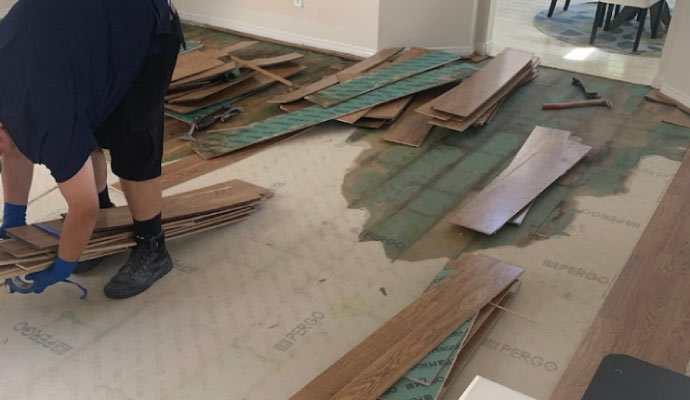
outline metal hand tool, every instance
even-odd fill
[[[219,115],[197,119],[192,123],[189,131],[179,139],[186,141],[197,141],[193,134],[198,131],[202,131],[207,129],[219,122],[227,122],[233,117],[240,114],[244,111],[241,107],[237,107],[228,105],[223,107],[226,111]]]
[[[572,78],[572,85],[576,86],[582,90],[585,96],[585,98],[590,100],[595,99],[599,99],[601,96],[598,95],[598,92],[589,92],[581,81],[576,78]]]

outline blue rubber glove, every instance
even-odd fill
[[[8,237],[6,231],[7,228],[22,226],[26,225],[26,221],[27,205],[17,205],[9,203],[4,203],[3,219],[2,224],[0,227],[0,239],[7,239]]]
[[[43,271],[32,273],[25,276],[28,281],[33,281],[33,289],[34,293],[41,293],[48,287],[56,283],[61,282],[68,278],[71,274],[78,263],[65,261],[58,257],[53,266]]]

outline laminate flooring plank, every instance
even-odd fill
[[[397,119],[400,115],[408,106],[413,100],[414,96],[409,96],[387,103],[374,107],[368,112],[363,116],[367,118],[386,120],[392,121]]]
[[[238,68],[234,62],[229,62],[222,65],[200,73],[191,76],[186,78],[182,79],[170,84],[169,88],[173,89],[188,84],[206,81],[220,76],[228,73]]]
[[[373,399],[383,393],[454,330],[516,280],[522,272],[522,268],[480,255],[467,255],[460,258],[462,268],[453,273],[437,286],[427,291],[414,302],[382,326],[296,394],[292,396],[291,400],[337,399],[341,400]]]
[[[505,86],[514,79],[517,74],[530,64],[535,55],[530,52],[509,48],[498,55],[471,77],[463,81],[458,87],[442,96],[435,103],[433,109],[465,118],[473,114]]]
[[[450,63],[459,59],[459,57],[448,53],[437,51],[433,51],[402,62],[398,62],[384,69],[363,75],[349,81],[331,87],[305,97],[308,100],[324,107],[331,107],[388,85],[442,66]]]
[[[625,354],[680,373],[685,374],[690,354],[690,225],[685,217],[690,214],[690,152],[686,154],[681,166],[627,262],[611,289],[588,332],[581,342],[551,397],[552,400],[568,400],[581,397],[585,391],[603,357],[611,353]]]
[[[531,76],[532,72],[532,68],[528,67],[519,72],[518,74],[515,79],[514,79],[504,86],[487,102],[482,105],[473,115],[462,121],[455,119],[451,116],[449,120],[442,120],[438,118],[432,119],[430,123],[434,125],[439,126],[458,131],[464,131],[469,128],[485,114],[490,111],[495,104],[510,94],[515,89],[520,86],[523,81]],[[424,111],[425,107],[422,107],[420,111]],[[444,114],[447,116],[451,114]]]
[[[536,134],[548,142],[541,145],[535,150],[528,153],[522,161],[510,169],[506,169],[503,173],[483,190],[465,204],[461,209],[450,221],[456,224],[489,235],[493,234],[515,216],[549,186],[564,174],[589,152],[592,148],[575,141],[567,139],[563,140],[554,135],[549,134],[548,128],[536,127],[532,134]],[[533,143],[528,137],[528,142]]]
[[[242,82],[252,79],[256,73],[250,72],[251,73],[246,73],[231,81],[227,82],[222,82],[215,84],[196,90],[186,93],[180,96],[174,96],[170,98],[166,98],[167,103],[171,104],[182,103],[194,103],[205,99],[213,95],[221,92]]]
[[[389,127],[387,132],[383,135],[383,139],[387,141],[417,147],[421,145],[430,132],[433,126],[428,123],[431,118],[416,111],[418,107],[431,101],[443,93],[446,89],[441,88],[418,94],[402,116],[398,119]]]
[[[271,103],[288,103],[300,100],[309,95],[339,83],[338,74],[334,74],[325,77],[313,83],[296,90],[274,97],[267,102]],[[357,74],[362,73],[384,62],[404,49],[400,47],[398,48],[393,48],[380,51],[373,56],[351,66],[340,72],[342,74]]]
[[[179,56],[177,62],[172,78],[173,82],[220,66],[224,64],[224,62],[216,58],[211,54],[205,53],[199,50],[188,52]]]
[[[683,111],[690,114],[690,108],[665,95],[658,89],[654,88],[645,96],[647,99],[652,101],[667,105],[674,106]]]
[[[25,225],[27,226],[16,227],[7,229],[7,233],[12,238],[19,240],[35,249],[40,250],[50,249],[56,247],[59,243],[59,238],[39,228],[32,225]]]
[[[201,101],[197,102],[192,105],[170,104],[166,104],[165,108],[181,114],[185,114],[205,108],[223,101],[242,96],[264,88],[276,82],[274,79],[261,74],[255,74],[252,78],[231,87],[214,95],[208,97]],[[284,78],[288,78],[304,70],[306,67],[290,63],[283,63],[283,64],[266,68],[267,70]]]
[[[690,128],[690,115],[679,109],[675,109],[669,116],[664,117],[663,122],[681,127]]]
[[[23,258],[35,256],[45,254],[46,250],[34,248],[25,243],[20,240],[13,239],[0,240],[0,250],[4,251],[12,255],[17,258]]]

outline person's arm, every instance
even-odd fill
[[[95,181],[92,161],[89,157],[78,173],[66,181],[58,184],[59,189],[68,204],[68,212],[62,228],[58,254],[60,259],[70,262],[76,262],[81,255],[92,234],[95,224],[99,209],[98,204],[97,190]]]

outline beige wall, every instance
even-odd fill
[[[380,0],[380,18],[378,48],[384,48],[403,45],[442,49],[463,54],[471,54],[474,50],[475,25],[477,8],[477,0]]]
[[[12,6],[16,1],[17,0],[0,0],[0,18],[4,17]]]
[[[304,8],[295,7],[292,0],[178,0],[174,1],[184,20],[207,24],[296,43],[365,56],[374,52],[377,48],[378,28],[378,12],[379,0],[304,0]]]
[[[690,1],[677,1],[675,5],[670,31],[665,43],[659,70],[653,86],[661,88],[662,93],[690,107],[690,75],[688,71],[690,68],[690,44],[687,43],[690,36]]]

